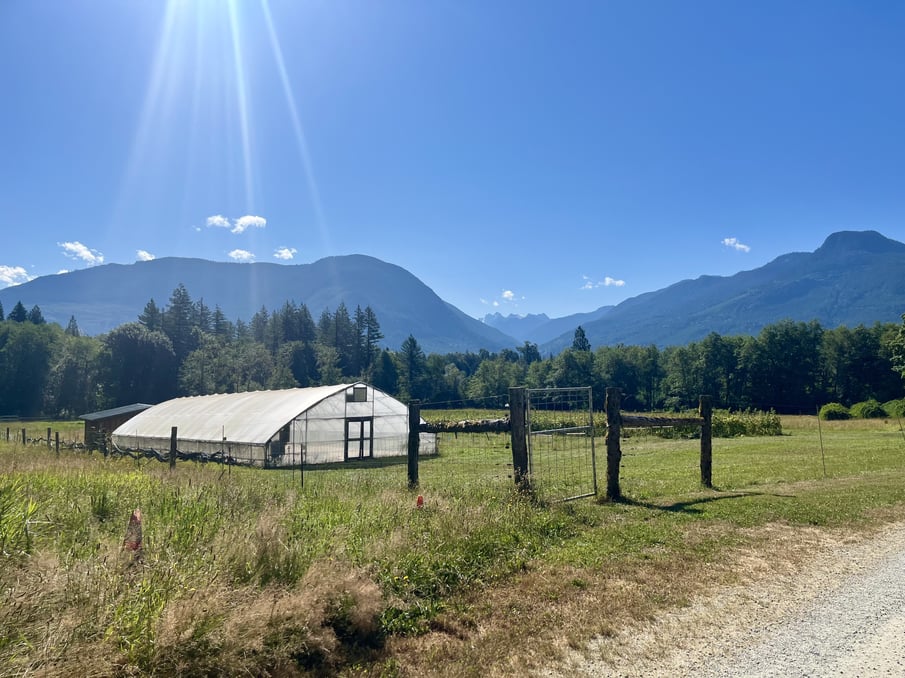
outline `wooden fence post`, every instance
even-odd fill
[[[606,498],[610,501],[615,501],[621,499],[621,494],[619,478],[621,459],[620,437],[621,433],[621,417],[620,413],[621,401],[620,389],[609,386],[606,390],[605,408],[607,420],[606,446],[607,452],[607,481]]]
[[[47,446],[50,450],[52,445],[51,440],[51,427],[47,427]]]
[[[60,451],[60,435],[58,430],[56,433],[55,431],[55,448],[57,457],[59,457]]]
[[[510,430],[514,481],[519,491],[530,491],[530,478],[528,464],[527,433],[527,391],[524,387],[509,388]]]
[[[701,482],[706,488],[712,488],[712,400],[710,395],[701,395],[699,401],[699,415],[703,420],[701,427],[701,444],[700,460]]]
[[[408,409],[409,425],[408,448],[408,462],[407,466],[408,482],[409,488],[416,488],[419,484],[419,464],[420,442],[420,401],[414,400],[409,405]]]
[[[177,452],[177,426],[172,426],[171,431],[169,457],[169,467],[171,471],[175,469]]]
[[[26,429],[22,427],[22,441],[23,445],[27,444],[27,436]]]

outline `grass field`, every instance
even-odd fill
[[[180,463],[174,472],[158,462],[113,458],[0,442],[0,675],[250,674],[255,675],[509,675],[545,664],[564,648],[686,602],[703,587],[734,580],[733,554],[743,547],[770,550],[770,528],[864,530],[894,516],[905,500],[905,436],[896,420],[828,422],[783,417],[783,436],[715,439],[712,492],[699,486],[698,441],[638,436],[623,440],[622,489],[628,500],[613,505],[589,499],[557,504],[516,494],[506,470],[510,453],[505,436],[470,434],[443,437],[440,457],[422,462],[420,488],[407,489],[405,464],[289,472]],[[136,507],[142,511],[143,549],[137,557],[121,548],[128,519]],[[604,446],[597,441],[601,485]]]

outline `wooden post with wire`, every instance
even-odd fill
[[[531,490],[527,441],[527,393],[525,388],[518,387],[509,389],[510,431],[510,437],[513,465],[513,475],[516,486],[519,490],[527,492]]]
[[[177,427],[173,426],[171,429],[169,456],[169,467],[171,471],[175,470],[177,453]]]
[[[706,488],[712,488],[712,398],[708,395],[701,395],[699,399],[699,415],[702,420],[701,425],[700,456],[700,462],[701,482]]]
[[[606,444],[607,455],[606,488],[606,499],[610,501],[616,501],[622,498],[619,478],[621,459],[620,437],[621,433],[621,417],[620,413],[621,401],[621,394],[620,389],[613,387],[606,388],[605,410],[607,421]]]
[[[419,484],[419,471],[420,435],[420,401],[414,400],[409,404],[408,411],[409,423],[407,472],[408,474],[408,484],[409,488],[416,488]]]

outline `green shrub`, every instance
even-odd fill
[[[891,400],[883,404],[883,409],[892,417],[905,417],[905,399],[899,399],[897,400]]]
[[[850,412],[853,417],[865,419],[876,418],[886,418],[888,414],[881,404],[875,398],[854,404],[850,409]]]
[[[851,418],[851,414],[848,408],[839,403],[829,403],[820,408],[818,415],[820,419],[828,421],[833,420],[846,420]]]

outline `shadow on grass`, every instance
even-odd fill
[[[627,497],[622,497],[614,501],[604,503],[620,504],[673,513],[699,514],[703,512],[698,505],[720,501],[760,496],[766,496],[784,498],[795,498],[794,494],[782,494],[763,492],[731,492],[733,493],[717,494],[669,504],[658,504],[634,499]],[[718,488],[713,488],[718,492]]]
[[[406,465],[408,461],[406,456],[394,456],[390,457],[380,457],[356,459],[351,459],[347,461],[328,462],[315,464],[307,464],[302,467],[298,465],[292,466],[286,465],[278,467],[274,467],[275,470],[292,470],[297,471],[301,468],[307,473],[314,473],[320,471],[328,471],[340,469],[344,469],[349,470],[354,469],[377,468]]]

